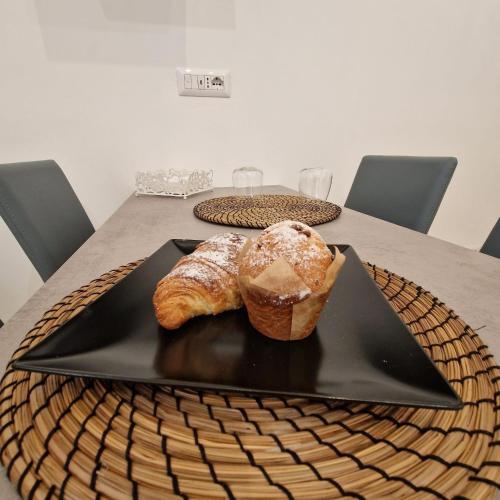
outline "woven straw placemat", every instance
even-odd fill
[[[77,499],[92,498],[306,498],[367,497],[448,498],[459,496],[475,499],[493,497],[500,478],[500,447],[499,390],[500,370],[477,334],[439,300],[413,283],[374,266],[365,265],[381,290],[461,397],[465,406],[459,411],[420,409],[363,404],[319,402],[300,398],[259,397],[158,387],[24,372],[8,368],[0,387],[0,456],[8,476],[24,498],[64,497]],[[24,339],[12,358],[18,357],[120,280],[136,266],[137,262],[110,272],[71,294],[49,310]]]
[[[299,221],[311,226],[328,222],[337,218],[341,212],[341,207],[329,202],[292,195],[261,195],[256,197],[240,196],[229,196],[210,199],[197,204],[193,210],[195,215],[200,219],[217,224],[253,228],[265,228],[280,221],[289,220]]]

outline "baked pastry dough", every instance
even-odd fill
[[[243,305],[238,285],[238,254],[247,240],[245,236],[234,233],[223,233],[215,236],[199,244],[193,253],[181,258],[169,274],[164,277],[158,284],[153,297],[153,303],[157,319],[161,326],[169,330],[178,328],[191,318],[201,315],[214,315],[228,310],[237,309]]]

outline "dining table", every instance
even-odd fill
[[[496,359],[500,359],[500,260],[473,250],[343,207],[338,219],[314,227],[329,244],[350,244],[362,259],[406,278],[428,290],[451,308],[478,333]],[[236,231],[249,236],[257,234],[259,230],[214,225],[198,219],[193,213],[194,206],[203,200],[232,194],[232,188],[221,187],[183,199],[170,197],[130,195],[109,218],[39,289],[0,330],[0,365],[4,368],[24,336],[51,306],[69,293],[108,271],[149,256],[170,239],[179,238],[202,240],[220,232]],[[0,476],[0,497],[7,500],[18,498],[15,487],[11,485],[4,471]],[[298,194],[294,190],[281,186],[264,186],[264,194]]]

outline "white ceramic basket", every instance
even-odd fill
[[[212,189],[213,179],[213,170],[194,170],[194,171],[170,169],[168,172],[161,170],[154,172],[136,172],[136,195],[149,195],[179,197],[186,198],[194,194],[210,190]]]

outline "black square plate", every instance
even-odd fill
[[[198,241],[188,240],[171,240],[110,290],[15,362],[15,367],[20,369],[85,377],[90,377],[218,390],[241,391],[256,394],[275,394],[441,408],[461,408],[460,400],[391,307],[368,274],[352,247],[345,245],[338,246],[347,258],[314,332],[306,339],[294,342],[276,341],[263,336],[252,328],[243,309],[209,317],[195,318],[176,331],[166,331],[157,324],[152,305],[152,296],[157,282],[167,273],[180,257],[193,251]]]

